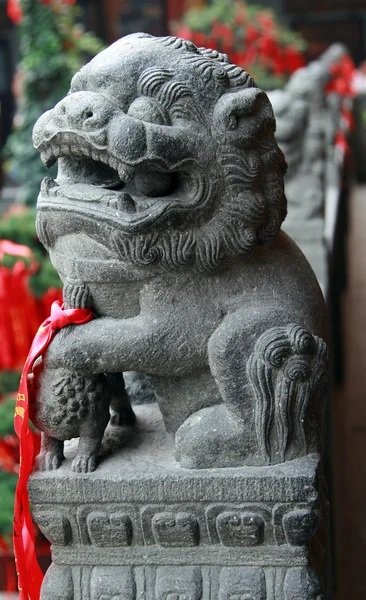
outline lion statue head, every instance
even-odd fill
[[[287,211],[282,179],[287,166],[274,138],[275,121],[270,103],[265,93],[257,88],[251,76],[238,66],[231,64],[226,55],[206,48],[197,48],[192,42],[174,37],[159,38],[140,33],[126,36],[98,55],[74,76],[67,96],[39,119],[34,129],[33,140],[45,165],[50,167],[58,159],[58,178],[44,180],[38,202],[38,231],[40,239],[48,249],[57,251],[60,239],[66,236],[69,244],[60,246],[60,251],[78,253],[77,243],[73,248],[72,236],[82,231],[90,241],[90,255],[95,256],[97,243],[104,257],[113,256],[127,264],[145,268],[149,266],[171,268],[185,265],[208,271],[271,240],[279,230]]]

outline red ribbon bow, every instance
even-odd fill
[[[29,427],[29,403],[28,376],[36,359],[41,356],[49,344],[56,331],[70,324],[82,324],[91,320],[94,316],[92,310],[83,308],[71,309],[64,309],[60,302],[56,301],[52,304],[50,317],[41,324],[31,346],[29,353],[22,372],[15,409],[14,426],[20,441],[20,460],[19,477],[15,497],[13,541],[18,579],[19,596],[20,600],[39,600],[43,575],[36,558],[32,519],[30,511],[27,483],[39,450],[39,440],[33,434]]]

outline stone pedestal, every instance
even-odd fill
[[[69,468],[77,447],[73,440],[66,447],[66,461],[57,471],[33,474],[29,487],[35,518],[43,532],[51,542],[53,563],[46,576],[42,591],[42,600],[294,600],[313,600],[322,598],[322,572],[324,568],[324,531],[319,489],[321,489],[318,458],[316,454],[275,466],[196,470],[181,469],[174,459],[174,441],[166,432],[157,405],[137,406],[138,432],[130,443],[122,428],[109,428],[104,439],[100,465],[94,473],[73,474]]]

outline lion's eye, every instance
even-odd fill
[[[232,130],[236,129],[238,125],[238,120],[236,116],[232,114],[229,118],[228,121],[227,125],[227,129]]]
[[[174,181],[173,174],[169,173],[164,173],[156,171],[151,172],[146,172],[136,173],[134,180],[136,189],[139,193],[149,197],[158,197],[167,195],[171,191]]]
[[[162,105],[152,98],[147,98],[142,96],[134,100],[130,106],[127,113],[129,116],[143,121],[161,125],[170,125],[171,123],[169,116],[167,112]]]

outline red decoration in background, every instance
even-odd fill
[[[331,65],[329,69],[332,75],[331,79],[325,87],[325,93],[336,93],[343,97],[351,97],[355,96],[355,91],[352,84],[353,79],[356,68],[350,56],[345,55],[340,58],[339,62]]]
[[[193,34],[191,38],[190,38],[194,43],[197,47],[201,47],[205,45],[206,41],[206,37],[203,33],[199,32],[193,32]]]
[[[325,88],[325,94],[337,94],[340,98],[341,105],[340,108],[340,114],[341,118],[340,127],[335,136],[334,144],[345,156],[349,155],[350,150],[347,138],[347,134],[354,128],[354,120],[350,108],[348,99],[354,97],[356,93],[353,87],[354,76],[356,69],[354,63],[349,55],[343,55],[337,63],[333,63],[329,69],[332,76]]]
[[[17,261],[11,269],[0,264],[0,337],[1,341],[0,354],[0,370],[20,370],[26,358],[30,346],[39,324],[49,313],[52,302],[56,300],[62,300],[62,293],[60,289],[52,288],[40,299],[36,298],[31,291],[29,285],[29,279],[37,271],[39,266],[31,251],[28,247],[5,240],[0,240],[0,262],[3,258],[4,254],[26,258],[29,263],[28,267],[23,260]]]
[[[342,131],[338,131],[335,137],[335,146],[340,150],[346,155],[348,155],[349,151],[350,151],[348,142],[343,132]]]
[[[5,565],[5,573],[6,587],[5,592],[12,592],[17,589],[16,584],[16,577],[13,558],[11,554],[11,548],[0,535],[0,557]]]
[[[256,41],[260,36],[260,32],[255,26],[251,25],[247,25],[247,26],[245,30],[245,43],[246,41],[249,45],[250,44]]]
[[[267,34],[271,33],[274,29],[275,26],[274,21],[272,15],[269,14],[265,12],[261,13],[258,13],[256,19],[266,33]]]
[[[65,309],[57,302],[53,302],[51,309],[51,315],[40,326],[34,339],[24,366],[18,392],[14,420],[14,427],[20,441],[20,457],[19,478],[16,490],[14,513],[14,531],[13,542],[18,578],[19,600],[39,600],[43,575],[36,558],[34,530],[31,516],[27,486],[28,479],[34,465],[35,458],[39,451],[39,436],[35,436],[29,427],[29,404],[32,400],[31,392],[28,388],[28,376],[32,370],[33,363],[46,349],[56,331],[70,324],[83,324],[92,319],[94,315],[90,309]]]
[[[7,14],[8,16],[13,22],[16,25],[20,23],[23,17],[23,15],[19,0],[8,0],[7,7]]]
[[[306,62],[304,58],[298,50],[291,46],[289,46],[284,49],[284,53],[287,69],[291,73],[302,67],[306,66]]]
[[[199,29],[199,15],[200,9],[197,9],[197,25],[192,29],[188,26],[183,15],[181,24],[173,25],[174,34],[185,39],[192,40],[198,47],[205,46],[226,53],[231,61],[246,70],[252,69],[256,79],[269,78],[272,87],[278,78],[278,86],[282,84],[284,79],[290,75],[297,69],[305,65],[305,60],[301,52],[297,47],[298,40],[294,35],[291,43],[271,10],[262,10],[258,7],[248,7],[244,4],[234,3],[235,11],[227,15],[228,20],[224,17],[213,19],[209,22],[202,18],[202,30]],[[206,12],[203,6],[201,11]],[[206,13],[206,17],[210,16]]]
[[[0,469],[9,473],[18,474],[19,470],[19,441],[16,435],[12,434],[7,434],[4,438],[0,438]],[[1,542],[1,535],[0,540]]]
[[[23,13],[21,7],[20,0],[8,0],[7,7],[7,13],[8,17],[12,20],[15,25],[17,25],[22,21],[23,17]],[[43,4],[52,6],[54,4],[53,0],[38,0]],[[76,0],[62,0],[67,5],[72,5],[76,4]],[[58,1],[55,5],[59,4]]]

